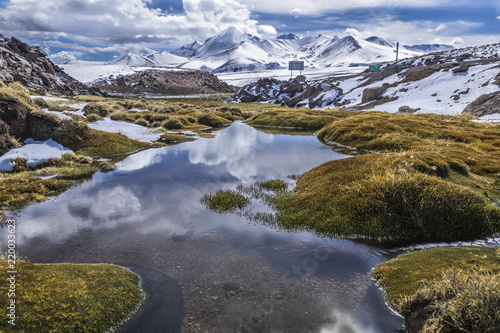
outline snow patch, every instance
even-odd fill
[[[32,168],[46,161],[50,158],[59,158],[66,153],[73,153],[73,151],[63,146],[51,139],[44,141],[35,141],[31,138],[24,141],[25,145],[21,148],[13,149],[0,157],[0,172],[8,172],[12,171],[14,164],[10,160],[19,157],[26,159],[28,168]]]

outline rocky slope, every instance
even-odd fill
[[[311,108],[319,108],[331,106],[342,106],[352,110],[367,109],[392,112],[423,112],[458,115],[464,112],[480,117],[490,115],[500,114],[498,103],[500,91],[500,44],[494,44],[468,48],[449,50],[406,59],[396,64],[392,62],[382,63],[381,71],[373,72],[366,71],[360,74],[309,81],[295,79],[287,82],[268,79],[257,81],[242,88],[234,95],[234,100],[245,102],[263,102],[278,103],[289,106],[303,106]]]
[[[37,46],[31,46],[14,37],[9,39],[0,34],[0,81],[16,81],[22,83],[23,85],[36,91],[54,90],[59,92],[75,94],[87,94],[94,93],[93,90],[66,74],[62,69],[55,65],[47,58],[47,54]]]
[[[138,95],[143,94],[166,95],[203,94],[224,93],[231,93],[236,90],[224,82],[218,79],[215,75],[208,72],[196,70],[169,70],[151,69],[127,75],[111,76],[109,78],[96,81],[92,86],[110,94],[131,94]]]

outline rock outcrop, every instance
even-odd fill
[[[373,101],[379,98],[387,89],[387,88],[383,86],[381,87],[368,88],[363,91],[363,94],[361,104],[364,104],[368,102]]]
[[[281,81],[271,78],[261,79],[254,83],[249,84],[241,88],[232,98],[234,101],[245,102],[267,102],[292,107],[305,106],[313,109],[319,107],[336,106],[343,94],[342,89],[332,82],[319,81],[309,82],[305,81],[305,78],[291,79],[288,81]]]
[[[484,115],[500,114],[500,91],[488,94],[484,94],[471,103],[463,110],[462,114],[470,114],[479,117],[486,116]]]
[[[46,53],[37,46],[31,46],[14,37],[9,39],[0,34],[0,81],[16,81],[21,83],[25,86],[36,91],[54,90],[62,93],[79,94],[91,94],[97,92],[66,74],[62,69],[51,62]]]
[[[235,89],[219,79],[213,74],[208,72],[197,70],[168,70],[154,69],[143,71],[128,75],[111,76],[105,79],[100,80],[94,83],[92,86],[110,94],[125,94],[140,95],[145,94],[166,95],[203,94],[226,93],[234,93]]]
[[[53,115],[44,112],[35,107],[27,93],[26,89],[14,82],[14,88],[5,87],[0,89],[0,156],[17,145],[16,139],[25,140],[23,139],[32,138],[38,141],[42,141],[50,139],[53,135],[54,130],[59,126],[60,120]]]

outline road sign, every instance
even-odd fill
[[[297,70],[301,71],[304,70],[304,61],[289,61],[289,70],[294,71],[292,70]]]
[[[380,71],[380,65],[370,65],[369,67],[369,71],[371,72],[375,72]]]

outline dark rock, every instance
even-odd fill
[[[240,288],[240,284],[237,282],[225,282],[223,286],[223,290],[228,291],[235,291],[239,289]]]
[[[0,79],[5,80],[14,80],[20,82],[27,87],[34,90],[47,89],[62,92],[69,92],[73,94],[89,94],[98,91],[90,88],[66,74],[63,70],[56,66],[47,58],[47,54],[38,47],[31,46],[14,37],[10,39],[4,39],[0,46]]]
[[[500,92],[493,92],[495,93],[486,94],[482,95],[474,101],[467,106],[462,112],[462,114],[469,114],[473,115],[477,117],[481,117],[487,115],[496,114],[500,114]]]
[[[457,68],[453,69],[453,71],[452,71],[454,74],[466,72],[468,71],[470,66],[468,65],[461,65]]]
[[[291,107],[295,106],[300,102],[303,100],[302,95],[296,95],[287,102],[286,105]]]
[[[387,88],[385,87],[376,87],[372,88],[368,88],[363,91],[362,101],[361,104],[363,104],[377,99],[385,92]]]
[[[259,98],[259,96],[245,89],[241,89],[243,90],[240,90],[240,96],[239,98],[241,102],[254,102],[258,100]]]
[[[405,113],[410,114],[415,113],[420,109],[415,109],[408,106],[402,106],[398,109],[398,113]]]

